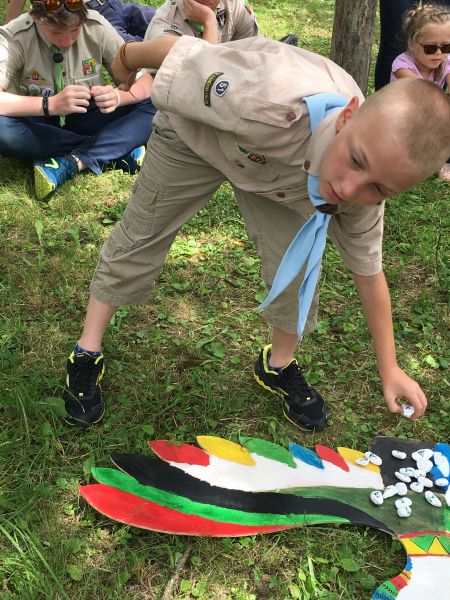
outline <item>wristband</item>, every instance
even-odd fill
[[[125,56],[125,52],[126,46],[130,43],[135,43],[137,42],[127,41],[120,47],[119,54],[119,58],[121,63],[124,68],[131,72],[135,72],[136,73],[140,71],[142,69],[138,68],[132,68],[128,63]]]
[[[48,96],[46,95],[45,94],[42,98],[42,107],[43,113],[46,118],[50,117],[48,106]]]

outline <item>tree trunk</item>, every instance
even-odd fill
[[[366,94],[371,60],[371,48],[375,23],[376,7],[376,0],[336,0],[331,49],[331,59],[353,76],[364,94]]]

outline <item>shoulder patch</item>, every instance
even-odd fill
[[[210,107],[211,105],[211,93],[212,87],[215,81],[222,75],[223,75],[223,72],[213,72],[207,79],[204,86],[204,105]]]
[[[222,97],[228,90],[230,86],[230,81],[228,80],[220,80],[215,84],[214,89],[215,92],[217,96]]]
[[[180,32],[173,29],[165,29],[164,28],[163,33],[169,34],[167,35],[172,35],[181,37],[183,34]]]

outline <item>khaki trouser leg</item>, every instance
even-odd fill
[[[248,231],[251,238],[258,246],[258,252],[262,262],[262,276],[268,291],[272,283],[281,260],[290,243],[308,218],[308,215],[302,215],[282,204],[268,199],[263,196],[251,193],[235,188],[235,194]],[[263,315],[266,321],[288,333],[296,334],[297,330],[298,312],[298,292],[303,276],[303,271],[285,291],[264,310]],[[314,329],[317,319],[318,297],[318,288],[316,290],[303,334],[308,333]]]
[[[111,235],[102,248],[100,258],[91,283],[91,292],[94,298],[100,302],[115,306],[141,303],[147,299],[162,268],[171,245],[179,229],[196,213],[202,208],[224,180],[223,175],[196,155],[178,138],[171,139],[164,137],[155,130],[151,136],[143,166],[133,188],[133,193],[122,219],[115,227]]]

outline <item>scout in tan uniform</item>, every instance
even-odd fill
[[[83,0],[87,8],[91,10],[95,10],[111,23],[124,41],[142,41],[148,26],[155,13],[155,9],[148,6],[126,2],[119,0]],[[16,18],[22,14],[26,0],[9,0],[7,12],[5,18],[5,24]]]
[[[146,301],[178,229],[205,205],[224,180],[230,181],[252,239],[258,244],[263,277],[269,289],[276,286],[278,266],[300,228],[325,219],[329,234],[354,278],[372,334],[386,404],[391,412],[401,412],[397,399],[405,398],[414,408],[414,419],[422,416],[428,403],[422,389],[397,365],[388,288],[382,269],[383,200],[410,187],[432,174],[450,151],[450,106],[447,96],[434,84],[416,79],[394,82],[364,102],[359,88],[348,74],[324,57],[259,37],[214,46],[196,38],[170,36],[127,46],[125,57],[117,57],[112,69],[120,80],[127,81],[132,67],[159,68],[152,94],[159,109],[144,164],[125,214],[104,246],[91,285],[91,295],[83,333],[68,362],[68,388],[64,394],[70,421],[87,424],[101,420],[104,410],[99,382],[103,373],[102,336],[118,306]],[[328,420],[325,404],[319,393],[307,384],[293,356],[298,341],[299,315],[306,312],[297,295],[298,285],[310,281],[313,271],[298,275],[265,310],[264,317],[273,327],[273,342],[262,350],[255,367],[256,380],[265,388],[283,397],[285,416],[299,426],[320,430]],[[311,304],[306,307],[307,320],[303,332],[311,331],[316,323],[317,289]],[[332,102],[317,122],[317,110],[330,95]],[[317,250],[314,239],[308,261]],[[335,97],[343,108],[335,109]]]
[[[156,12],[145,34],[145,40],[170,35],[180,36],[185,35],[199,37],[212,43],[219,43],[246,38],[258,35],[258,27],[255,15],[246,0],[167,0]]]
[[[130,91],[123,91],[103,82],[102,66],[110,70],[114,55],[123,44],[121,37],[102,16],[85,8],[81,0],[36,0],[29,14],[24,14],[0,29],[0,128],[0,154],[34,161],[35,187],[37,197],[42,200],[55,191],[60,185],[80,171],[87,168],[98,174],[111,163],[130,172],[136,172],[141,164],[155,109],[149,98],[153,78],[147,73],[136,82]]]

